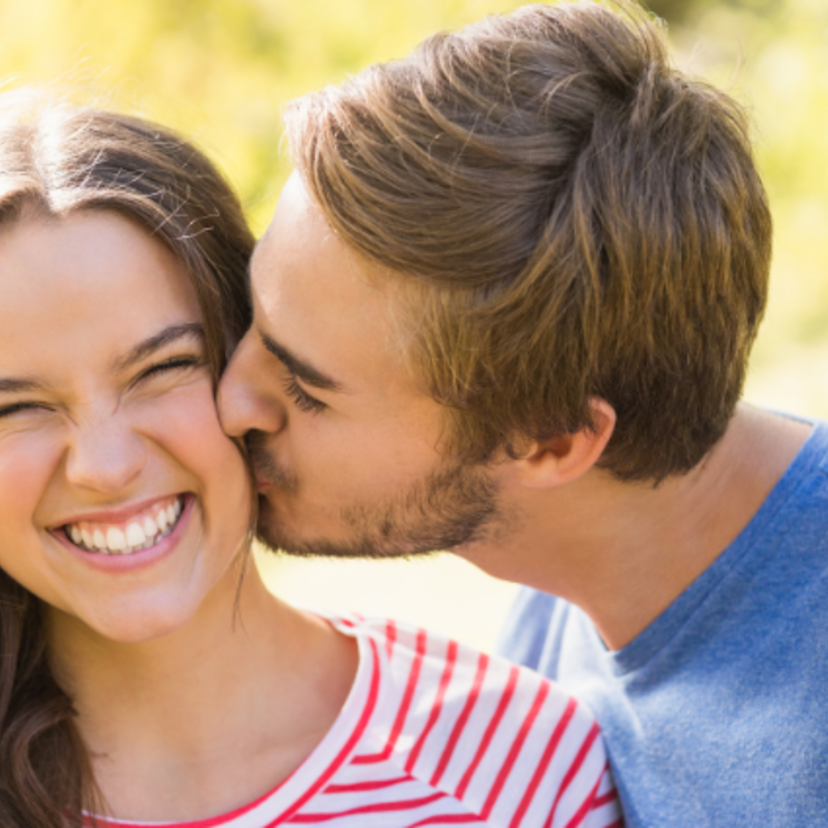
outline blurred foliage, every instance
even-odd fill
[[[690,21],[696,20],[702,14],[714,6],[727,6],[739,10],[744,10],[757,14],[768,14],[781,4],[782,0],[648,0],[644,3],[650,11],[666,20],[671,24],[686,24]]]
[[[252,0],[0,0],[0,75],[14,84],[32,82],[79,88],[102,104],[140,112],[167,122],[189,134],[216,157],[240,191],[257,232],[265,226],[288,167],[280,137],[280,107],[292,97],[327,83],[336,83],[369,62],[405,54],[423,37],[441,28],[453,28],[493,11],[510,11],[520,0]],[[813,355],[828,354],[828,247],[823,239],[828,220],[828,0],[649,0],[651,10],[668,20],[678,65],[726,87],[750,107],[755,121],[758,158],[770,192],[777,230],[771,307],[755,353],[755,377],[786,377],[798,366],[808,365],[798,391],[775,392],[785,383],[753,383],[763,401],[785,408],[805,408],[828,415],[828,376],[806,376],[828,362]]]
[[[754,122],[757,159],[769,192],[775,225],[770,305],[754,352],[748,396],[778,408],[828,416],[828,188],[828,4],[823,0],[731,0],[727,2],[698,1],[692,24],[671,29],[679,65],[729,90],[749,108]]]
[[[164,121],[192,135],[221,162],[243,196],[257,230],[262,230],[287,167],[280,145],[280,106],[291,98],[325,84],[338,82],[368,63],[406,53],[418,41],[437,29],[461,25],[490,11],[519,6],[494,0],[420,0],[416,3],[367,0],[151,0],[0,0],[0,76],[22,82],[55,83],[84,90],[104,105],[138,111]]]

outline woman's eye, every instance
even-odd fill
[[[198,367],[204,364],[204,359],[197,356],[182,356],[171,358],[150,366],[139,375],[138,380],[178,370],[193,368]]]
[[[326,404],[307,394],[298,384],[294,376],[289,373],[284,380],[284,387],[286,392],[300,410],[305,412],[318,413],[327,408]]]
[[[29,411],[48,410],[47,407],[41,404],[33,402],[27,402],[18,402],[3,406],[0,406],[0,418],[9,417],[18,413]]]

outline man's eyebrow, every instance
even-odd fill
[[[194,322],[169,326],[153,336],[141,342],[124,356],[116,360],[115,365],[118,370],[123,370],[144,359],[156,351],[169,344],[178,340],[187,338],[205,341],[205,336],[203,324]]]
[[[340,383],[331,378],[301,359],[297,357],[265,333],[260,332],[260,337],[265,348],[280,360],[291,373],[309,385],[323,390],[336,391],[341,391],[342,387]]]

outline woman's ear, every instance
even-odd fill
[[[613,432],[616,421],[616,412],[605,400],[596,397],[589,400],[592,415],[593,427],[539,441],[533,440],[516,444],[520,454],[515,461],[513,470],[516,478],[522,485],[532,488],[545,488],[558,486],[576,479],[593,467],[603,452]]]

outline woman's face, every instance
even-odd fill
[[[74,618],[108,638],[126,642],[147,640],[183,627],[217,586],[235,582],[235,568],[230,566],[247,529],[250,500],[247,474],[238,451],[222,432],[216,414],[197,301],[184,266],[165,246],[135,224],[114,212],[86,210],[53,221],[32,215],[0,228],[0,566],[26,588],[59,611],[55,618]]]

